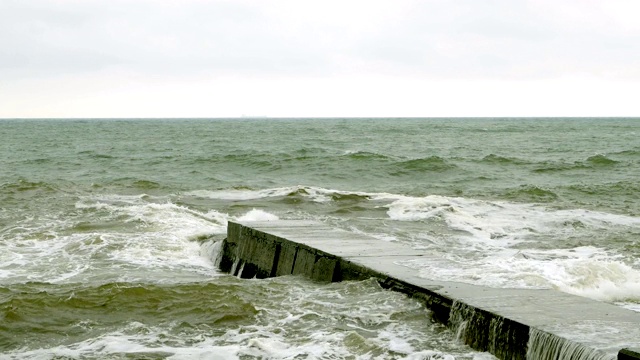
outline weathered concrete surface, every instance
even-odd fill
[[[498,289],[451,282],[436,281],[418,277],[415,270],[398,264],[402,261],[419,258],[429,259],[429,254],[395,243],[383,241],[335,229],[319,223],[307,221],[272,221],[268,222],[229,222],[227,238],[223,247],[221,270],[246,278],[261,278],[284,275],[304,275],[319,281],[358,280],[375,277],[383,287],[399,291],[421,299],[432,311],[434,318],[455,328],[464,321],[463,341],[478,350],[490,352],[502,359],[526,359],[528,348],[530,357],[545,359],[571,359],[591,352],[604,358],[614,358],[620,349],[640,347],[640,314],[612,305],[551,290],[511,289]],[[637,350],[623,350],[618,359],[640,359]],[[535,338],[535,344],[530,343],[530,338]]]
[[[635,348],[633,349],[625,349],[621,350],[619,356],[618,355],[618,360],[627,360],[640,359],[640,348]]]

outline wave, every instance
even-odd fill
[[[341,203],[372,208],[387,207],[389,219],[405,221],[420,221],[431,217],[431,209],[435,210],[437,214],[446,214],[451,215],[459,213],[457,206],[469,207],[473,208],[479,206],[481,212],[507,208],[513,209],[514,217],[519,213],[537,218],[544,215],[545,221],[554,219],[554,215],[548,216],[544,214],[558,214],[559,210],[548,210],[540,205],[559,198],[558,194],[550,190],[534,186],[525,186],[507,191],[506,197],[519,202],[474,200],[470,198],[433,195],[423,196],[411,196],[398,194],[378,192],[348,191],[309,186],[297,186],[273,188],[257,190],[245,189],[232,189],[211,191],[207,190],[201,190],[185,193],[185,195],[213,199],[238,201],[293,197],[302,198],[312,202],[324,203],[333,202],[339,207]],[[594,213],[611,221],[609,217],[616,219],[627,219],[631,225],[635,224],[636,218],[623,215],[610,214],[580,209],[574,209],[578,217],[587,215],[590,219]],[[613,189],[621,189],[628,193],[640,189],[640,185],[633,183],[615,183],[607,186]],[[530,209],[539,209],[527,215]],[[518,218],[517,223],[523,223]]]
[[[283,277],[249,283],[227,275],[206,283],[164,286],[142,283],[109,283],[99,286],[76,285],[77,289],[46,286],[15,287],[15,301],[23,301],[25,306],[16,308],[26,317],[15,322],[6,322],[0,325],[0,334],[12,334],[6,339],[13,339],[5,347],[5,353],[14,359],[47,357],[98,358],[169,358],[173,359],[250,357],[255,358],[355,358],[364,357],[393,358],[402,357],[419,359],[429,356],[445,359],[471,356],[469,348],[457,342],[452,334],[442,332],[443,326],[429,323],[429,314],[420,303],[399,293],[382,291],[374,280],[338,283],[322,286],[301,278]],[[445,345],[447,353],[432,350],[434,340],[440,348]],[[34,305],[32,302],[43,302],[50,306]],[[50,332],[52,326],[62,331]]]
[[[25,164],[34,164],[38,165],[45,164],[52,162],[53,159],[49,158],[38,158],[34,159],[29,159],[24,161]]]
[[[162,186],[158,183],[153,181],[147,180],[135,180],[132,184],[135,188],[142,189],[156,189],[161,187]]]
[[[440,280],[461,281],[493,286],[550,287],[608,301],[635,301],[635,265],[628,263],[633,256],[621,253],[624,244],[618,246],[603,238],[614,229],[618,233],[640,232],[640,217],[629,216],[581,209],[555,209],[544,207],[538,199],[550,196],[544,189],[524,188],[517,199],[534,198],[534,202],[494,201],[436,195],[414,196],[386,193],[345,191],[307,186],[292,186],[259,190],[241,189],[190,192],[189,196],[237,201],[273,198],[275,202],[292,197],[303,198],[307,201],[328,204],[325,215],[303,213],[292,216],[328,222],[352,232],[365,231],[375,238],[391,239],[421,248],[428,248],[429,252],[440,259],[427,256],[435,269],[425,270],[424,275],[432,271]],[[267,208],[251,209],[236,216],[216,213],[209,214],[170,203],[149,204],[150,199],[123,196],[92,200],[81,204],[105,211],[128,214],[127,218],[145,226],[167,226],[164,221],[170,221],[172,232],[197,229],[201,218],[211,218],[202,224],[211,223],[212,214],[217,228],[216,233],[223,237],[227,220],[275,220],[281,217]],[[620,289],[619,294],[608,298],[594,289],[607,283],[606,268],[627,271],[626,279],[615,283]],[[144,265],[131,257],[152,260],[152,267],[162,267],[152,257],[143,258],[134,246],[126,254],[118,253],[117,258],[133,264]],[[592,283],[581,290],[575,282],[580,275],[563,274],[578,271],[598,273]],[[186,240],[203,237],[206,247],[212,244],[207,237],[211,230],[198,234],[178,236]],[[358,217],[363,215],[376,217],[374,222],[367,222]],[[181,257],[176,254],[170,254],[174,268]],[[358,214],[348,224],[341,220],[344,215],[351,216]],[[608,264],[605,269],[598,268],[592,261]],[[600,248],[601,244],[609,244],[614,247],[607,251]],[[167,236],[155,231],[152,237],[161,239]],[[591,265],[579,269],[579,260]],[[512,262],[512,268],[507,272],[503,266]],[[477,269],[488,275],[479,278]],[[336,219],[325,218],[327,214],[335,215]],[[391,226],[388,221],[398,222]]]
[[[638,199],[640,196],[640,183],[634,180],[628,181],[621,181],[602,185],[601,190],[603,194],[614,195],[619,195],[623,196],[627,198],[627,200],[634,199]]]
[[[612,167],[620,164],[620,161],[615,160],[601,154],[600,154],[589,157],[583,161],[577,161],[572,163],[558,162],[546,161],[537,166],[533,171],[538,173],[567,171],[604,168]]]
[[[126,281],[142,278],[162,282],[169,282],[215,276],[218,272],[211,259],[203,255],[202,243],[224,237],[229,215],[215,210],[201,211],[169,202],[166,198],[143,195],[130,196],[124,195],[104,194],[81,197],[75,204],[75,211],[49,215],[40,221],[31,223],[27,226],[18,224],[16,231],[9,229],[0,233],[0,261],[0,279],[5,283],[17,283],[29,280],[63,283],[101,279],[118,279]]]
[[[450,170],[457,168],[457,166],[448,162],[444,159],[438,156],[430,156],[430,157],[408,160],[395,163],[394,165],[398,170],[395,175],[403,174],[407,172],[407,171],[412,172],[418,171],[419,172],[442,172]]]
[[[93,159],[114,159],[117,157],[108,154],[100,153],[97,152],[93,150],[84,150],[86,151],[81,151],[76,154],[79,155],[86,156]]]
[[[81,221],[76,223],[68,229],[71,232],[85,233],[106,232],[110,230],[116,231],[120,231],[124,229],[122,221],[115,220],[113,221]]]
[[[358,202],[370,200],[371,198],[369,195],[361,193],[344,193],[336,192],[332,194],[331,195],[331,200],[337,202]]]
[[[569,163],[555,162],[551,162],[545,161],[547,162],[543,162],[534,169],[532,171],[535,173],[558,172],[565,171],[579,170],[586,169],[590,169],[591,167],[581,162]]]
[[[567,189],[573,192],[577,192],[576,195],[584,197],[586,195],[591,197],[600,198],[604,197],[609,198],[620,197],[620,204],[622,204],[636,201],[640,199],[640,183],[631,180],[629,181],[622,181],[600,184],[576,184],[568,186]]]
[[[303,197],[311,201],[321,203],[334,202],[337,206],[348,205],[366,206],[373,209],[383,207],[388,209],[387,214],[391,220],[406,221],[419,221],[436,217],[443,218],[478,219],[469,229],[483,228],[483,222],[488,225],[499,223],[507,217],[515,228],[522,228],[520,225],[527,224],[524,228],[536,228],[522,218],[555,223],[562,220],[561,224],[581,222],[594,226],[594,224],[615,224],[627,226],[640,226],[640,219],[632,216],[605,213],[583,209],[563,210],[546,209],[541,203],[559,197],[555,192],[534,186],[527,186],[510,191],[511,197],[519,202],[477,200],[477,199],[436,195],[416,196],[377,192],[348,191],[300,185],[296,186],[256,190],[244,189],[233,189],[212,191],[202,190],[185,193],[187,195],[213,199],[230,200],[252,200],[279,197]],[[640,189],[640,185],[630,183],[611,185],[615,187],[630,186],[626,190]],[[534,201],[519,201],[527,199]],[[544,232],[543,228],[537,231]]]
[[[235,188],[211,191],[203,190],[168,196],[102,194],[83,196],[77,201],[74,216],[42,223],[39,232],[47,231],[48,237],[35,239],[35,230],[21,230],[20,237],[0,233],[0,277],[5,284],[34,280],[60,284],[87,281],[138,282],[142,280],[159,283],[198,281],[219,275],[215,263],[214,243],[225,236],[227,220],[275,220],[282,217],[311,219],[326,222],[352,232],[363,232],[381,240],[393,240],[421,249],[428,249],[428,263],[407,263],[424,276],[435,276],[440,280],[461,281],[491,286],[550,287],[607,301],[622,302],[640,302],[636,292],[638,265],[632,262],[639,249],[628,247],[628,234],[640,234],[640,217],[577,209],[557,209],[546,207],[540,199],[555,196],[535,187],[516,189],[514,197],[517,201],[500,201],[436,195],[414,196],[380,192],[349,191],[300,185],[265,189]],[[226,214],[219,209],[195,209],[183,204],[212,204],[205,199],[217,200],[233,208],[233,202],[266,199],[258,204],[238,204],[234,211],[244,207],[243,213]],[[287,198],[308,201],[292,212],[290,207],[279,208]],[[590,271],[594,279],[584,278]],[[182,203],[172,202],[177,196]],[[639,186],[629,182],[626,186]]]
[[[501,156],[494,154],[490,154],[482,158],[480,162],[485,163],[491,164],[510,165],[524,165],[529,163],[521,159]]]
[[[259,310],[250,302],[237,295],[237,285],[232,281],[219,281],[213,282],[164,285],[144,283],[110,282],[102,284],[70,284],[65,286],[37,283],[14,285],[6,289],[10,291],[10,295],[0,300],[0,316],[6,320],[0,327],[0,334],[13,334],[5,339],[19,338],[30,341],[2,345],[5,351],[12,349],[20,351],[31,341],[36,342],[38,348],[44,348],[48,345],[87,341],[100,333],[107,334],[115,328],[125,327],[120,335],[124,337],[140,335],[159,324],[168,326],[178,333],[185,330],[179,323],[171,324],[176,318],[194,328],[201,326],[233,327],[252,322]],[[65,330],[52,332],[51,327]],[[132,333],[125,328],[134,325]],[[132,318],[142,322],[132,324]]]
[[[439,280],[454,281],[501,288],[554,288],[564,292],[608,302],[623,302],[640,304],[640,270],[632,267],[614,258],[603,249],[590,246],[567,249],[555,249],[497,250],[481,258],[460,260],[450,256],[435,261],[410,261],[405,264],[417,270],[421,277]]]
[[[342,156],[347,158],[359,161],[366,160],[389,161],[393,159],[388,156],[372,152],[364,151],[350,151]]]
[[[274,221],[279,219],[278,216],[267,212],[263,210],[257,209],[254,208],[245,214],[237,218],[238,221]]]
[[[370,209],[364,206],[353,205],[350,205],[346,206],[342,206],[332,211],[331,210],[331,214],[337,215],[356,214],[360,214],[365,213],[365,212],[370,210]]]
[[[295,156],[306,156],[318,154],[322,154],[327,153],[327,149],[326,148],[318,147],[304,147],[297,149],[291,153]]]
[[[219,164],[226,167],[241,166],[257,169],[277,170],[286,165],[287,168],[295,168],[297,166],[318,166],[323,167],[333,163],[339,162],[347,167],[352,166],[357,167],[370,162],[383,163],[391,162],[396,159],[383,154],[364,151],[347,151],[343,153],[330,153],[325,149],[308,148],[304,148],[292,151],[276,153],[251,152],[249,153],[221,155],[217,156],[203,157],[193,160],[197,164]]]
[[[235,163],[257,169],[262,169],[269,168],[277,164],[271,159],[275,159],[271,155],[258,153],[252,154],[229,154],[221,157],[219,161],[223,163]]]
[[[609,166],[614,165],[620,163],[617,161],[609,158],[604,155],[600,154],[593,156],[587,158],[586,162],[596,166]]]
[[[236,189],[236,188],[221,190],[197,190],[184,193],[184,195],[221,200],[242,201],[264,199],[278,197],[303,197],[315,202],[327,202],[334,201],[339,202],[343,201],[347,202],[360,201],[391,197],[398,197],[394,195],[383,193],[373,193],[346,191],[327,189],[319,187],[298,185],[299,186],[281,187],[257,190],[247,189]]]
[[[621,240],[623,245],[614,245],[608,239],[609,233],[640,233],[640,217],[622,215],[578,209],[553,210],[537,204],[479,200],[432,195],[424,197],[407,197],[396,200],[387,205],[389,217],[394,220],[412,223],[421,221],[425,224],[422,228],[438,229],[436,233],[417,234],[412,236],[412,246],[429,250],[429,255],[404,264],[419,271],[421,277],[446,281],[457,281],[495,287],[542,288],[556,288],[563,291],[604,301],[640,303],[640,269],[633,259],[637,256],[637,250],[627,247],[629,240]]]
[[[522,186],[518,189],[508,190],[505,194],[506,198],[512,200],[522,201],[529,202],[551,202],[556,200],[560,197],[553,191],[538,187],[529,185],[530,186]]]
[[[150,190],[163,188],[163,186],[159,183],[151,180],[141,179],[130,177],[125,177],[112,180],[106,183],[106,185],[111,186],[123,186],[126,188],[141,190]],[[95,187],[100,187],[98,184],[94,184]]]
[[[635,158],[640,157],[640,149],[627,149],[629,150],[624,150],[612,153],[610,154],[614,155],[621,156],[626,156]]]
[[[293,187],[284,187],[256,190],[248,188],[235,188],[219,190],[197,190],[184,193],[184,195],[211,199],[237,201],[253,200],[274,197],[290,196],[298,194],[306,193],[306,187],[298,186]]]
[[[256,169],[268,169],[274,166],[277,166],[276,158],[270,154],[260,153],[253,153],[216,155],[197,157],[188,161],[192,163],[193,165],[198,166],[222,165],[226,167],[241,166]]]
[[[288,164],[288,166],[294,165],[298,162],[302,164],[305,164],[311,161],[322,161],[322,159],[332,159],[333,154],[329,154],[329,152],[326,148],[314,147],[308,148],[304,147],[294,150],[281,152],[276,154],[270,154],[269,156],[274,158],[274,162],[280,163],[280,162]]]
[[[57,190],[55,186],[46,182],[36,181],[36,182],[23,179],[18,179],[17,181],[6,183],[0,184],[0,192],[12,193],[16,193],[34,191],[44,191],[48,192]]]
[[[501,201],[488,201],[457,197],[432,195],[423,197],[400,196],[387,205],[389,217],[394,220],[405,221],[416,221],[434,218],[443,219],[452,227],[472,235],[476,235],[479,240],[490,240],[496,238],[507,238],[516,239],[528,234],[544,233],[554,228],[562,229],[568,224],[582,223],[592,228],[602,230],[607,229],[611,226],[619,226],[640,227],[640,217],[635,217],[580,209],[558,210],[548,209],[538,204],[528,203],[516,203]]]

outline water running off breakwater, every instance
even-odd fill
[[[214,120],[6,120],[0,121],[0,317],[0,353],[12,358],[67,356],[73,358],[144,356],[151,358],[185,358],[214,353],[223,358],[292,357],[332,357],[388,358],[440,356],[483,357],[457,342],[451,330],[429,323],[427,311],[411,300],[382,290],[370,282],[322,285],[295,278],[245,282],[219,273],[211,259],[213,244],[224,237],[227,220],[272,218],[317,220],[346,230],[431,251],[430,259],[405,263],[422,276],[500,287],[552,288],[640,310],[640,191],[636,179],[640,166],[639,119],[310,119]]]

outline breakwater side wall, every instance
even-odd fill
[[[401,292],[421,300],[431,311],[435,319],[446,324],[460,335],[461,340],[476,350],[489,352],[501,359],[616,359],[625,360],[640,359],[639,352],[633,347],[640,347],[640,314],[611,305],[550,290],[512,289],[497,289],[451,282],[435,281],[419,277],[416,270],[400,265],[403,261],[412,260],[429,261],[429,254],[395,243],[383,241],[335,229],[316,222],[287,220],[263,222],[229,222],[227,237],[223,244],[220,265],[221,270],[243,278],[262,278],[286,275],[302,275],[318,281],[328,282],[376,278],[382,287]]]

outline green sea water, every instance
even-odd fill
[[[319,284],[295,277],[261,280],[243,280],[218,272],[215,265],[218,242],[225,237],[228,219],[313,219],[344,230],[431,251],[430,261],[404,263],[420,276],[497,287],[553,288],[640,311],[640,119],[484,119],[148,119],[0,120],[0,358],[83,359],[120,358],[176,359],[339,358],[492,358],[458,343],[452,331],[430,320],[429,311],[412,299],[380,289],[374,281]]]

